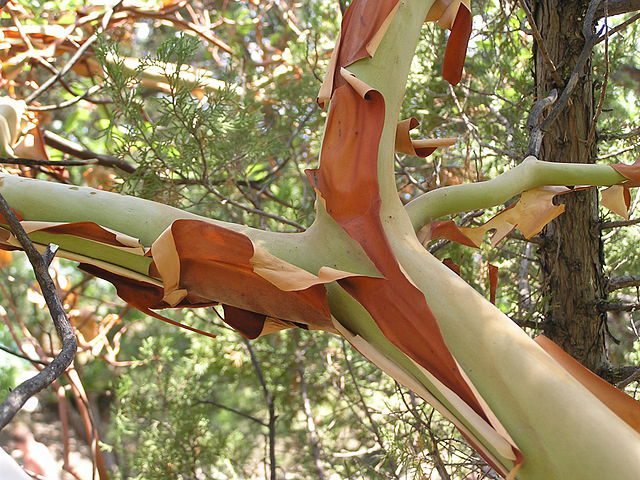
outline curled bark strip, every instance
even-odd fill
[[[75,257],[64,251],[64,256],[81,262],[81,268],[114,284],[120,297],[143,312],[168,323],[207,336],[214,335],[162,316],[153,310],[173,307],[178,308],[209,307],[221,303],[229,309],[231,322],[250,338],[256,333],[262,335],[286,328],[301,327],[333,331],[324,285],[355,274],[321,266],[317,274],[313,274],[278,258],[256,245],[245,235],[205,221],[193,220],[178,220],[169,226],[146,251],[136,239],[91,222],[59,223],[31,221],[21,223],[30,234],[43,233],[76,237],[148,257],[149,266],[145,267],[144,274],[137,274],[117,265],[83,256]],[[21,248],[20,244],[10,232],[0,228],[0,241],[8,248]],[[246,330],[240,320],[247,321]]]
[[[176,258],[179,264],[175,265],[179,276],[177,288],[187,292],[183,300],[175,306],[182,306],[184,300],[191,304],[217,302],[264,315],[294,322],[330,327],[328,305],[326,301],[326,289],[320,284],[304,286],[298,290],[285,292],[255,272],[251,261],[256,250],[250,239],[243,234],[206,222],[191,220],[178,220],[169,227],[175,246]]]
[[[451,30],[451,34],[447,42],[443,63],[442,75],[452,85],[457,85],[461,79],[469,40],[472,28],[472,20],[470,4],[470,0],[437,0],[432,6],[427,15],[425,21],[430,22],[437,22],[440,27]]]
[[[461,276],[461,266],[453,261],[452,259],[448,258],[447,258],[443,260],[443,264],[445,265],[459,276]]]
[[[632,164],[617,164],[610,166],[615,170],[624,177],[630,181],[625,184],[628,186],[640,186],[640,158]]]
[[[155,285],[146,283],[119,275],[90,264],[80,264],[80,269],[90,274],[103,279],[113,284],[116,288],[118,296],[130,305],[144,313],[171,325],[202,335],[214,338],[216,335],[206,331],[195,328],[180,322],[175,321],[159,314],[150,308],[163,308],[167,307],[162,300],[163,298],[163,289]],[[205,303],[190,305],[182,305],[186,308],[207,307],[216,305],[216,302]],[[159,305],[162,307],[155,307]]]
[[[208,222],[195,220],[177,220],[158,237],[147,254],[153,261],[148,274],[162,280],[162,287],[112,273],[96,266],[82,265],[85,270],[116,285],[119,296],[136,308],[159,319],[201,334],[212,335],[166,318],[158,314],[154,309],[208,307],[219,304],[224,305],[225,321],[240,331],[249,339],[286,328],[300,327],[333,331],[324,284],[355,275],[323,266],[316,275],[279,259],[255,244],[245,235]]]
[[[379,0],[372,2],[365,0],[353,0],[342,21],[341,32],[339,39],[334,49],[328,69],[318,96],[318,103],[323,109],[328,102],[337,87],[344,85],[345,81],[339,73],[341,68],[349,65],[360,59],[373,56],[399,5],[399,0]]]
[[[470,38],[472,27],[472,18],[470,10],[462,4],[459,9],[448,40],[445,52],[442,75],[451,85],[457,85],[461,80],[468,44]]]
[[[629,220],[630,216],[631,198],[630,189],[624,185],[614,185],[601,192],[601,205],[624,218],[625,220]]]
[[[467,246],[474,248],[480,248],[480,243],[466,235],[456,223],[451,220],[447,221],[440,221],[432,222],[421,229],[418,233],[418,237],[421,243],[425,244],[433,240],[442,239],[448,240]]]
[[[513,205],[504,209],[484,224],[478,227],[459,227],[460,232],[477,245],[481,244],[486,233],[494,231],[491,242],[494,247],[516,228],[520,230],[526,239],[530,239],[537,234],[551,221],[563,213],[565,209],[565,205],[556,205],[552,202],[555,196],[567,194],[586,187],[572,188],[557,186],[555,187],[540,187],[523,192],[519,200]]]
[[[489,276],[489,280],[490,300],[492,304],[496,305],[496,300],[497,290],[499,278],[499,270],[497,266],[488,263]]]
[[[224,321],[248,339],[252,340],[262,336],[293,328],[309,329],[309,325],[277,319],[264,315],[230,306],[231,305],[223,305],[224,313]]]
[[[322,149],[320,169],[309,173],[311,181],[326,203],[327,212],[359,243],[385,278],[350,277],[337,281],[341,286],[367,309],[386,337],[458,395],[479,414],[485,416],[481,408],[460,372],[445,343],[436,320],[429,308],[423,295],[406,276],[394,255],[381,223],[380,212],[381,201],[377,177],[369,172],[376,172],[378,159],[378,145],[384,124],[385,105],[383,96],[376,90],[351,87],[350,83],[337,88],[333,96]]]
[[[438,147],[447,147],[453,145],[458,139],[449,137],[434,139],[417,139],[415,140],[410,138],[410,131],[418,127],[419,123],[417,119],[413,118],[409,118],[398,123],[396,134],[396,142],[395,146],[396,152],[423,158],[430,156]]]
[[[639,403],[631,397],[619,390],[583,366],[547,337],[540,335],[534,339],[544,350],[577,380],[608,407],[619,417],[640,434],[640,412]]]

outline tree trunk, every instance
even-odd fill
[[[566,211],[543,230],[544,244],[539,251],[542,268],[543,291],[546,299],[544,333],[585,366],[596,372],[606,369],[608,361],[605,339],[605,316],[599,312],[599,303],[605,299],[603,272],[603,253],[599,227],[597,192],[593,189],[564,196],[559,201],[566,204]],[[592,66],[589,60],[567,106],[545,134],[540,153],[541,160],[557,162],[594,163],[596,149],[594,140],[589,144],[588,140],[594,114]],[[535,0],[535,18],[550,58],[564,82],[570,78],[585,42],[582,32],[584,18],[589,2],[582,0]],[[558,88],[560,92],[564,86],[555,84],[550,63],[544,56],[541,47],[537,44],[534,50],[536,93],[539,98],[546,97],[552,88]]]

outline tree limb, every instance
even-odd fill
[[[636,286],[640,286],[640,276],[636,275],[627,275],[625,276],[613,277],[609,279],[607,286],[607,290],[609,293],[620,289]]]
[[[606,10],[608,10],[608,16],[612,16],[624,14],[640,10],[640,0],[608,0],[606,7]],[[596,14],[597,19],[603,18],[605,15],[605,5],[602,5],[597,9]]]
[[[604,41],[607,37],[611,37],[633,23],[640,19],[640,14],[636,14],[612,28],[608,33],[608,35],[604,35],[600,37],[595,43],[598,44]]]
[[[592,49],[600,37],[597,33],[593,32],[596,10],[602,2],[602,0],[592,0],[589,5],[583,25],[583,34],[585,42],[571,75],[564,88],[558,100],[549,114],[542,123],[540,128],[543,132],[547,131],[567,105],[579,80],[584,74],[585,66],[591,57]]]
[[[640,309],[640,303],[633,303],[611,302],[603,302],[599,307],[600,311],[605,312],[634,312]]]
[[[62,137],[52,132],[44,130],[44,137],[46,145],[62,152],[83,160],[88,160],[95,159],[98,165],[118,168],[128,173],[134,173],[136,169],[135,166],[114,156],[97,153],[87,149],[76,143]]]
[[[602,230],[622,227],[635,225],[640,223],[640,217],[635,219],[626,220],[622,221],[618,221],[602,222],[600,225],[600,229]]]
[[[0,193],[0,212],[4,217],[11,231],[19,241],[27,256],[32,266],[62,345],[61,351],[51,362],[33,377],[25,381],[12,390],[0,407],[0,430],[8,424],[29,398],[50,385],[53,381],[59,377],[73,361],[77,347],[77,343],[73,329],[67,317],[61,302],[57,294],[55,285],[48,272],[48,267],[46,261],[35,248],[15,215],[2,195]]]
[[[511,198],[533,188],[543,186],[562,185],[583,185],[608,186],[620,183],[625,179],[608,165],[602,165],[559,163],[541,161],[529,156],[521,164],[488,181],[459,185],[453,185],[430,191],[418,197],[406,205],[407,212],[416,231],[434,219],[444,216],[467,211],[490,208],[504,203]]]
[[[544,133],[540,125],[543,112],[557,101],[558,97],[558,93],[556,89],[552,89],[547,97],[537,100],[534,104],[531,110],[526,124],[527,128],[530,132],[530,139],[528,147],[527,155],[538,157],[540,152]]]

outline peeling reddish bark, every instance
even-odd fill
[[[249,338],[257,338],[269,322],[269,317],[286,321],[291,327],[309,324],[318,329],[331,329],[330,315],[325,286],[319,284],[297,291],[283,291],[254,272],[251,260],[254,254],[254,248],[250,239],[243,234],[206,222],[191,220],[177,220],[171,227],[180,266],[178,288],[185,290],[187,295],[173,307],[178,308],[208,307],[222,303],[228,316],[227,322]],[[114,284],[120,297],[133,306],[150,315],[177,324],[151,310],[172,307],[163,300],[166,292],[160,287],[123,277],[90,265],[82,265],[85,270]],[[161,278],[157,268],[152,264],[150,275]],[[280,327],[288,324],[280,322]],[[195,329],[178,324],[191,330]]]
[[[383,96],[373,89],[364,98],[348,85],[337,88],[332,98],[322,151],[320,169],[309,173],[310,179],[326,203],[327,212],[358,242],[385,278],[353,277],[337,281],[344,289],[366,308],[387,338],[456,393],[480,415],[484,417],[483,411],[463,377],[445,343],[436,320],[429,308],[424,296],[405,275],[395,257],[383,228],[380,216],[381,201],[377,179],[378,151],[380,138],[384,124],[385,106]]]
[[[448,81],[451,85],[456,85],[460,82],[462,75],[468,44],[472,29],[472,18],[471,13],[466,6],[461,5],[456,16],[446,48],[443,63],[443,69],[442,74],[444,79]]]

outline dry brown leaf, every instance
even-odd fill
[[[495,230],[491,240],[492,247],[496,245],[512,231],[517,228],[521,231],[525,238],[530,239],[538,233],[551,221],[564,212],[564,205],[555,205],[552,200],[555,196],[568,193],[574,190],[567,187],[559,186],[555,187],[540,187],[522,193],[516,204],[502,211],[480,227],[460,227],[460,231],[475,243],[480,244],[488,231]]]
[[[629,188],[622,185],[614,185],[601,192],[601,202],[603,206],[627,220],[629,219],[631,203],[631,197]]]

